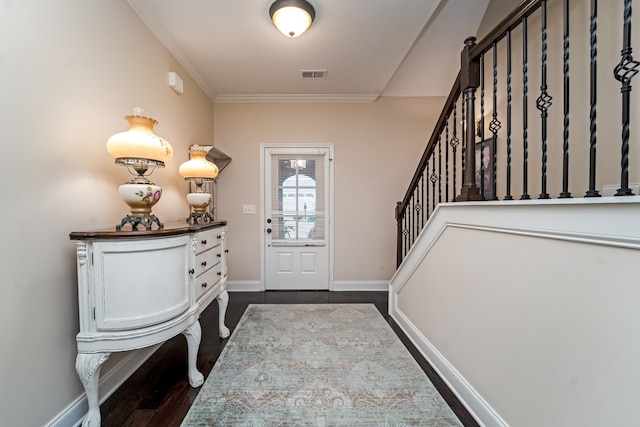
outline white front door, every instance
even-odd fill
[[[269,290],[326,290],[330,288],[331,276],[330,272],[331,200],[332,145],[306,145],[262,144],[261,149],[263,194],[261,218],[263,222],[262,256],[263,260],[262,277],[263,288]]]

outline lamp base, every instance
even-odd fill
[[[162,229],[165,227],[156,216],[152,214],[143,214],[141,215],[128,215],[124,217],[119,225],[116,225],[116,231],[122,231],[122,227],[127,224],[131,224],[131,231],[137,231],[139,226],[143,226],[147,231],[151,230],[154,223],[158,225],[158,229]]]
[[[211,222],[215,220],[214,219],[208,212],[201,213],[203,212],[192,212],[186,219],[187,222],[191,224],[206,224]]]

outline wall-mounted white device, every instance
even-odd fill
[[[182,94],[183,92],[183,80],[174,72],[169,72],[168,75],[168,82],[170,87],[178,94]]]

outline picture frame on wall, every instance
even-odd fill
[[[483,195],[483,200],[494,200],[495,196],[493,186],[495,175],[495,169],[493,161],[495,146],[495,140],[492,138],[479,142],[477,142],[475,146],[475,169],[476,183]]]

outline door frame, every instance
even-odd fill
[[[328,267],[329,291],[334,291],[334,285],[333,269],[334,265],[334,228],[333,224],[334,214],[334,145],[331,143],[261,143],[260,146],[260,253],[260,291],[266,291],[266,259],[265,236],[266,231],[265,200],[266,185],[265,178],[265,161],[269,161],[269,156],[265,153],[269,149],[276,149],[280,148],[284,149],[293,150],[299,148],[303,150],[314,149],[324,149],[328,150],[328,180],[329,202],[326,211],[327,218],[326,223],[327,248],[328,252]]]

